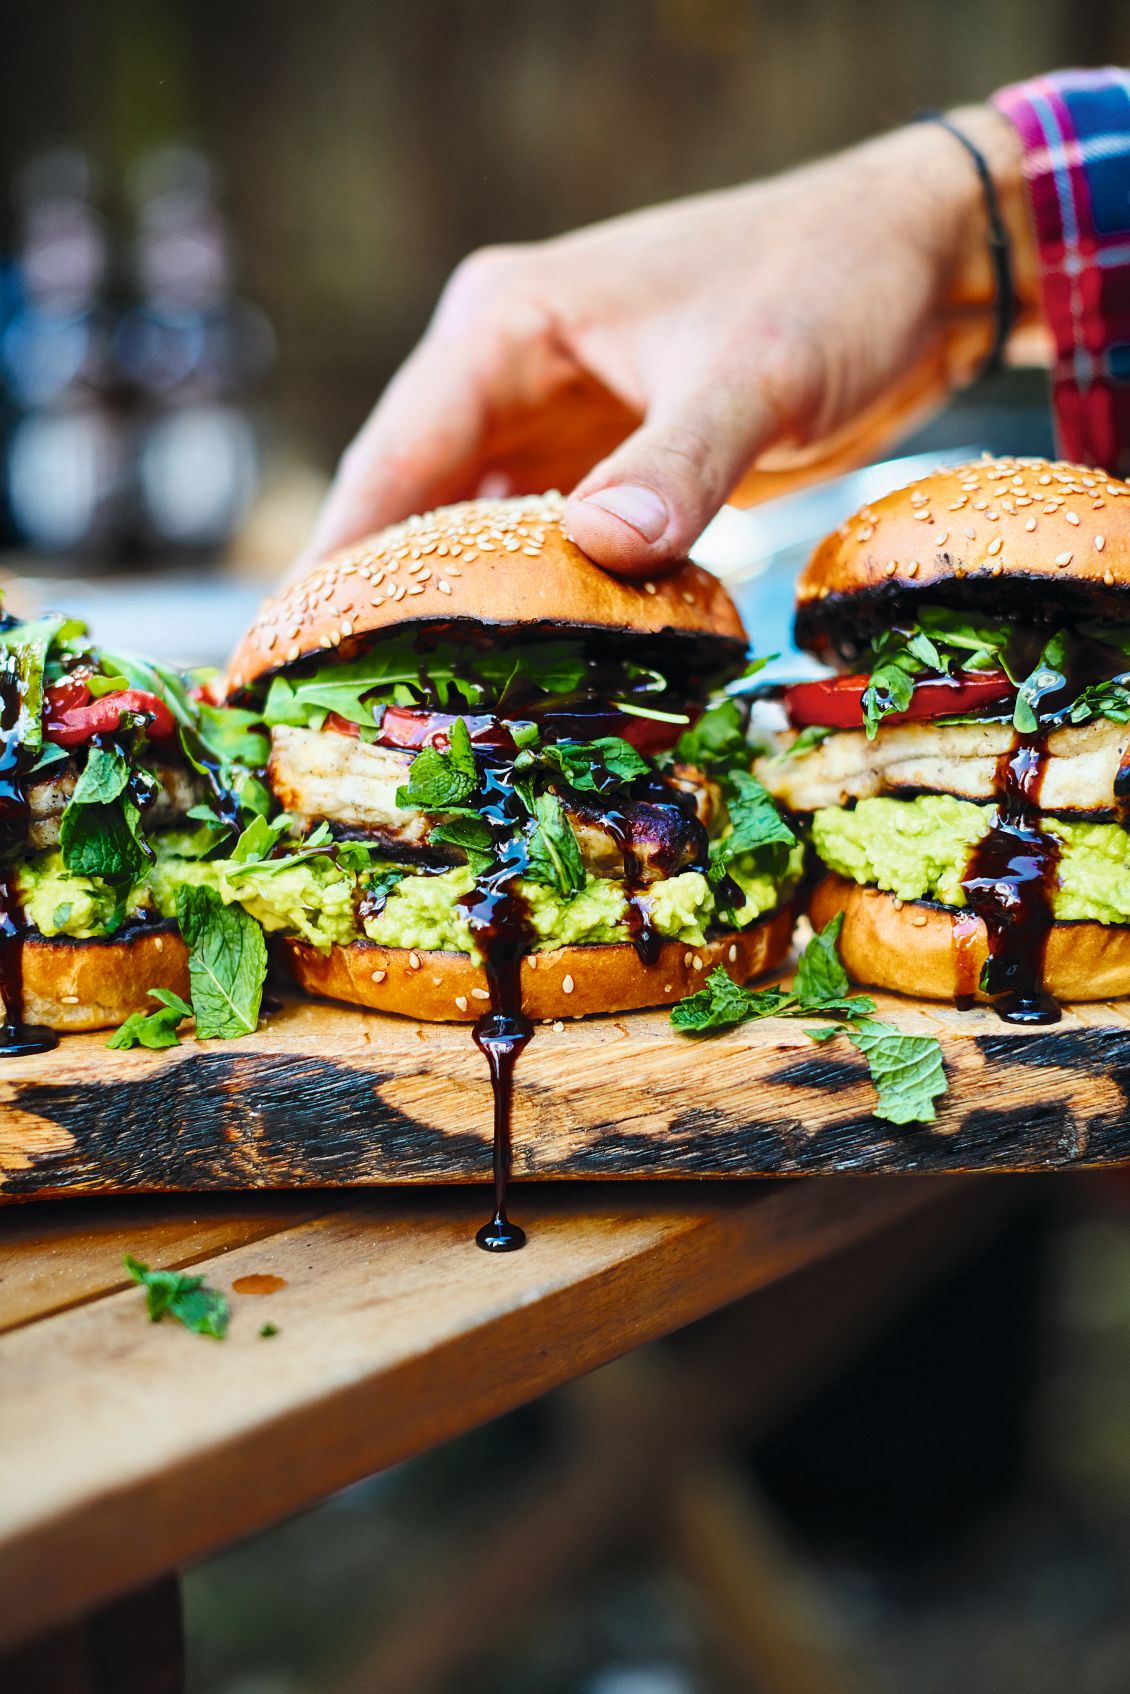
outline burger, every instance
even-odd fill
[[[145,1008],[150,990],[182,999],[189,993],[188,955],[168,905],[161,911],[153,878],[161,835],[181,824],[204,790],[181,744],[178,714],[189,716],[188,696],[180,683],[170,689],[151,667],[111,657],[91,643],[84,625],[59,613],[27,621],[0,617],[0,995],[3,1005],[0,1051],[9,1054],[41,1050],[54,1044],[54,1032],[106,1028]]]
[[[1130,486],[1096,469],[1036,459],[990,458],[937,472],[864,508],[820,545],[797,583],[796,641],[835,672],[784,690],[789,727],[754,767],[762,782],[807,828],[820,875],[809,905],[815,925],[843,913],[840,948],[847,971],[860,983],[945,1001],[990,1001],[1010,1021],[1052,1022],[1060,1000],[1095,1000],[1130,993]]]
[[[232,657],[226,697],[264,720],[271,738],[267,781],[285,822],[277,876],[263,865],[249,909],[273,935],[292,977],[312,994],[426,1020],[474,1021],[491,1009],[547,1020],[674,1002],[718,964],[742,981],[778,965],[788,950],[804,849],[752,771],[743,704],[724,690],[747,669],[747,641],[737,610],[716,578],[688,563],[661,580],[634,585],[603,573],[567,536],[559,496],[465,502],[397,525],[331,558],[266,605]]]

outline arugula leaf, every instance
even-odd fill
[[[610,736],[595,739],[589,743],[569,742],[548,744],[535,753],[527,753],[516,762],[516,768],[523,769],[536,762],[559,771],[570,787],[583,792],[606,792],[612,788],[626,784],[649,773],[651,766],[627,741],[620,737]]]
[[[198,1039],[234,1038],[254,1032],[257,1026],[267,967],[267,952],[261,925],[238,904],[225,905],[218,893],[208,887],[183,885],[177,891],[177,919],[188,950],[192,1004]]]
[[[947,1089],[940,1045],[934,1037],[904,1034],[894,1026],[874,1019],[875,1003],[867,996],[849,994],[850,983],[836,949],[844,915],[838,913],[823,930],[814,934],[799,959],[792,991],[777,986],[752,990],[735,983],[721,965],[709,973],[705,987],[674,1005],[670,1019],[675,1028],[689,1034],[707,1034],[769,1016],[797,1017],[822,1016],[839,1020],[826,1027],[807,1028],[805,1032],[813,1041],[824,1043],[843,1033],[865,1057],[877,1091],[876,1116],[893,1123],[928,1122],[935,1120],[933,1100]]]
[[[729,697],[707,709],[693,726],[681,735],[676,745],[674,755],[676,762],[698,766],[708,771],[720,765],[728,765],[748,753],[745,724],[745,710],[739,700]]]
[[[364,728],[374,728],[385,705],[416,706],[430,702],[442,709],[475,707],[487,701],[499,705],[518,680],[545,694],[574,693],[585,677],[588,666],[579,642],[555,641],[484,650],[469,645],[440,642],[425,652],[417,652],[414,634],[379,641],[353,661],[324,666],[306,677],[277,676],[271,683],[263,713],[264,722],[320,728],[330,710]]]
[[[529,862],[524,874],[528,879],[553,888],[564,898],[568,898],[584,888],[586,878],[579,847],[560,801],[552,793],[546,792],[533,798],[533,809],[536,825],[528,839]]]
[[[908,709],[917,682],[925,674],[952,675],[957,672],[1002,668],[1013,682],[1017,680],[1008,650],[1015,634],[1012,625],[1000,619],[971,623],[965,615],[945,607],[925,606],[918,608],[916,622],[908,628],[886,630],[871,643],[869,683],[862,697],[865,734],[873,740],[883,719],[891,713]]]
[[[1089,685],[1082,690],[1071,706],[1069,716],[1072,724],[1081,724],[1096,718],[1102,718],[1118,723],[1130,723],[1130,674],[1120,677]]]
[[[446,811],[468,799],[478,785],[478,773],[468,727],[460,717],[452,725],[447,753],[435,747],[425,747],[417,753],[410,766],[408,783],[398,789],[396,799],[397,806],[433,812]]]
[[[29,754],[38,754],[43,745],[42,726],[45,674],[51,650],[58,645],[85,635],[87,627],[77,620],[65,618],[62,614],[48,614],[33,621],[19,622],[0,632],[0,649],[6,656],[6,667],[14,672],[18,681],[19,713],[15,728],[19,742]]]
[[[906,1034],[893,1025],[865,1017],[854,1031],[846,1031],[848,1039],[866,1058],[870,1075],[879,1096],[873,1114],[883,1120],[898,1124],[931,1122],[935,1120],[934,1098],[944,1093],[948,1086],[942,1061],[940,1043],[931,1036]]]
[[[794,741],[786,748],[772,755],[776,762],[803,756],[836,732],[832,728],[816,725],[809,725],[801,730]]]
[[[29,775],[34,776],[61,762],[67,762],[71,756],[71,750],[56,744],[48,742],[44,744],[43,749],[29,771]]]
[[[166,1270],[154,1270],[127,1253],[122,1261],[133,1281],[145,1287],[148,1316],[154,1324],[168,1315],[194,1333],[221,1339],[225,1336],[230,1320],[230,1307],[226,1296],[220,1291],[208,1288],[204,1278]]]
[[[111,1048],[125,1050],[138,1045],[150,1049],[163,1049],[179,1044],[178,1024],[185,1018],[192,1016],[192,1007],[174,992],[160,988],[149,991],[150,997],[159,1001],[159,1008],[149,1013],[137,1012],[130,1014],[105,1044]]]
[[[785,821],[767,789],[748,771],[732,772],[727,787],[727,806],[731,827],[729,833],[711,844],[710,881],[720,882],[735,859],[743,855],[755,855],[759,868],[776,877],[784,872],[792,849],[798,841],[795,833]]]
[[[1061,629],[1054,634],[1045,645],[1033,670],[1020,682],[1013,715],[1013,725],[1020,733],[1034,733],[1039,727],[1040,707],[1046,698],[1059,692],[1066,686],[1064,669],[1070,638],[1066,630]]]

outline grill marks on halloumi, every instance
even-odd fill
[[[53,767],[53,773],[27,785],[27,796],[29,820],[28,845],[32,851],[45,851],[59,846],[62,814],[73,795],[78,777],[75,761]],[[204,787],[192,771],[182,766],[146,761],[146,767],[152,771],[159,785],[154,801],[143,814],[143,828],[147,831],[173,826],[184,819],[190,807],[205,797]]]
[[[358,834],[390,849],[452,862],[464,857],[458,849],[429,847],[433,816],[396,805],[396,791],[407,782],[414,753],[364,742],[332,731],[315,731],[293,726],[275,726],[268,778],[278,800],[306,830],[326,820],[337,834]],[[671,786],[693,799],[693,818],[664,805],[561,792],[562,802],[587,869],[599,878],[623,876],[625,843],[637,862],[641,883],[673,874],[693,859],[702,824],[708,824],[721,804],[719,788],[693,767],[681,765],[674,774]],[[610,827],[603,814],[615,808],[620,824]]]
[[[1015,732],[1008,721],[945,726],[926,721],[880,728],[875,740],[869,742],[862,731],[837,731],[811,749],[793,758],[768,755],[755,762],[755,773],[777,799],[796,812],[808,812],[882,794],[936,792],[976,801],[995,799],[997,761],[1014,746]],[[1115,794],[1115,780],[1130,743],[1130,727],[1099,718],[1085,725],[1058,728],[1047,735],[1048,759],[1040,790],[1040,810],[1061,814],[1119,813],[1121,808]],[[782,752],[794,739],[791,733],[778,738]]]

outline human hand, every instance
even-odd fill
[[[305,553],[305,565],[362,535],[427,507],[476,495],[572,488],[565,521],[580,545],[605,567],[626,575],[647,575],[682,557],[749,470],[856,461],[915,406],[932,402],[973,370],[992,337],[992,287],[982,193],[967,153],[940,125],[920,124],[777,178],[649,209],[539,244],[482,250],[459,266],[441,296],[432,324],[346,453]],[[1021,181],[1019,145],[1008,121],[989,107],[972,107],[954,116],[989,159],[1010,228],[1022,307],[1035,299],[1034,260]]]

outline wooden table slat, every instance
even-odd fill
[[[332,1490],[448,1437],[928,1206],[994,1205],[1009,1185],[906,1177],[778,1185],[522,1188],[516,1208],[531,1237],[523,1253],[491,1259],[472,1245],[483,1198],[451,1190],[361,1197],[321,1216],[269,1233],[258,1240],[194,1262],[220,1287],[255,1271],[283,1276],[287,1286],[268,1298],[238,1298],[230,1337],[222,1344],[145,1320],[140,1289],[108,1294],[0,1336],[0,1642],[27,1634],[266,1524]],[[281,1333],[263,1341],[256,1331],[268,1315]]]

